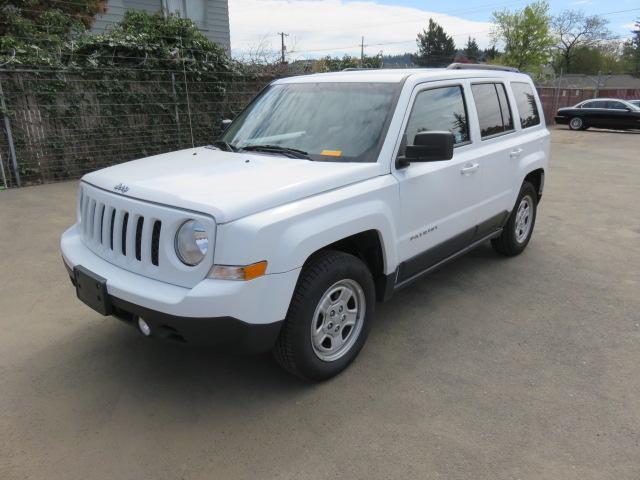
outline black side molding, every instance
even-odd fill
[[[436,270],[445,264],[467,253],[486,241],[496,237],[500,235],[502,231],[502,228],[472,243],[463,249],[413,275],[410,277],[398,282],[395,286],[395,290],[401,289],[422,277]]]
[[[402,288],[425,275],[439,268],[443,265],[475,248],[484,242],[500,235],[504,226],[508,220],[510,212],[503,211],[478,225],[455,236],[401,263],[395,273],[386,277],[395,277],[393,290]],[[391,293],[385,292],[385,299],[390,298]]]

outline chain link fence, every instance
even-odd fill
[[[122,162],[171,151],[208,144],[220,134],[222,118],[234,118],[261,89],[280,75],[263,73],[199,72],[188,71],[177,64],[175,68],[148,68],[137,63],[134,67],[85,68],[73,72],[44,67],[0,69],[0,189],[48,183],[78,178],[88,172]],[[596,96],[593,89],[538,87],[547,122],[551,126],[556,109]],[[597,97],[640,98],[640,89],[600,89]]]
[[[0,183],[6,188],[54,182],[77,178],[90,171],[123,162],[156,154],[210,143],[220,133],[221,119],[235,117],[255,94],[274,79],[274,75],[219,72],[188,72],[178,64],[175,69],[155,69],[137,65],[133,68],[94,68],[74,72],[43,68],[24,68],[0,69]]]

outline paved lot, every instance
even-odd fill
[[[0,479],[60,479],[395,478],[446,479],[639,479],[640,469],[640,134],[553,131],[553,163],[533,240],[523,256],[506,260],[497,258],[486,245],[379,306],[376,325],[362,354],[346,373],[320,386],[303,384],[281,372],[268,357],[237,357],[150,341],[115,320],[102,318],[75,300],[58,252],[57,237],[74,219],[75,182],[0,192]]]

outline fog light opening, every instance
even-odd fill
[[[148,336],[152,335],[151,334],[151,328],[149,325],[143,318],[139,317],[138,320],[138,325],[139,329],[143,335]]]

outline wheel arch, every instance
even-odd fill
[[[308,256],[304,265],[307,265],[318,253],[329,250],[338,251],[350,254],[358,258],[367,266],[373,277],[376,290],[376,298],[381,301],[389,297],[389,277],[393,277],[393,274],[389,275],[385,275],[385,256],[384,244],[382,234],[379,230],[373,229],[369,229],[340,239],[320,248]]]
[[[524,178],[522,183],[527,182],[531,183],[534,187],[536,191],[537,195],[537,203],[541,199],[544,188],[545,176],[545,172],[544,168],[540,167],[533,170],[526,174]]]

